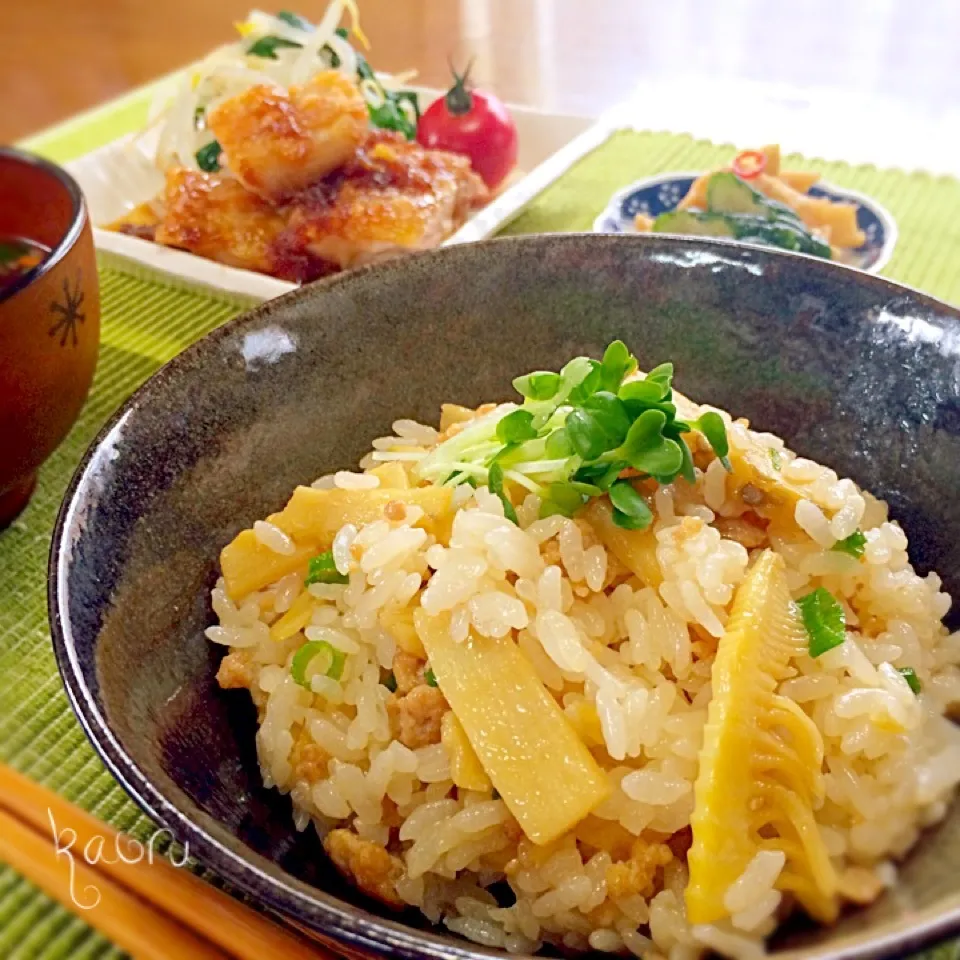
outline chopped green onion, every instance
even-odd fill
[[[428,667],[424,674],[425,683],[429,686],[434,687],[438,687],[436,676],[432,668]]]
[[[196,151],[195,158],[199,168],[205,172],[216,172],[221,169],[220,158],[222,152],[222,148],[218,141],[215,140]]]
[[[513,387],[523,396],[534,401],[547,401],[554,397],[560,387],[561,379],[559,373],[546,371],[538,371],[513,379]]]
[[[277,18],[282,21],[295,28],[310,32],[314,29],[314,25],[297,14],[289,11],[281,11],[277,13]],[[346,39],[346,32],[344,32],[344,39]]]
[[[305,580],[305,586],[317,583],[330,584],[345,584],[349,582],[349,577],[339,572],[335,564],[331,550],[309,559],[307,576]]]
[[[897,670],[903,677],[914,694],[919,695],[922,689],[922,685],[913,667],[904,667]]]
[[[831,593],[821,586],[811,593],[801,598],[797,602],[809,640],[809,653],[812,658],[817,658],[827,651],[843,644],[845,640],[845,615],[841,606]]]
[[[391,670],[381,683],[392,693],[397,691],[397,680],[395,675]]]
[[[497,423],[496,436],[506,444],[518,443],[537,438],[538,434],[537,430],[532,427],[533,415],[528,410],[518,409],[504,417]]]
[[[768,448],[768,453],[772,466],[775,471],[780,472],[782,468],[782,457],[780,451],[775,448]]]
[[[293,658],[291,665],[291,675],[295,682],[310,690],[310,683],[306,676],[308,666],[318,655],[325,655],[329,657],[329,664],[323,672],[325,676],[338,681],[342,676],[346,658],[346,654],[325,641],[309,641],[299,648]]]
[[[279,48],[302,48],[302,44],[279,37],[270,35],[262,37],[257,40],[247,50],[247,55],[268,59],[279,59],[275,51]]]
[[[504,489],[503,467],[501,463],[495,461],[488,471],[488,489],[500,499],[503,505],[505,518],[518,525],[518,518],[514,506],[505,494]]]
[[[380,101],[375,105],[368,102],[367,107],[371,124],[376,127],[401,132],[409,141],[416,137],[417,122],[420,116],[417,94],[412,91],[396,92],[385,88],[365,58],[360,53],[356,53],[358,78],[375,86]],[[414,117],[413,121],[400,105],[404,100],[413,106]]]
[[[862,531],[858,529],[852,534],[834,544],[832,551],[845,553],[854,558],[859,559],[863,556],[866,543],[866,538]]]

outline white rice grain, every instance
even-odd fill
[[[296,546],[293,540],[286,533],[273,523],[263,520],[257,520],[253,526],[254,534],[258,542],[275,553],[288,556],[296,553]]]
[[[348,471],[339,471],[334,474],[334,485],[338,488],[348,490],[374,489],[380,487],[380,480],[378,476],[374,474],[364,473],[355,473]]]

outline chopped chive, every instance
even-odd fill
[[[277,18],[282,21],[293,27],[307,31],[312,31],[314,28],[313,24],[306,20],[298,14],[284,10],[277,13]]]
[[[397,680],[395,675],[391,670],[381,683],[392,693],[396,692],[397,688]]]
[[[278,60],[276,52],[278,48],[302,48],[302,44],[279,37],[270,35],[262,37],[253,43],[246,51],[247,55],[268,59]]]
[[[904,667],[897,670],[903,677],[914,694],[919,695],[922,689],[922,685],[913,667]]]
[[[779,450],[775,448],[768,448],[768,453],[772,466],[775,471],[780,472],[782,468],[782,456]]]
[[[346,654],[334,647],[326,641],[309,641],[299,648],[294,656],[291,665],[291,675],[294,681],[305,688],[310,689],[310,683],[306,676],[307,667],[317,656],[324,655],[329,656],[329,663],[323,675],[338,681],[342,676],[346,658]]]
[[[843,608],[831,593],[821,586],[817,589],[801,598],[797,602],[808,637],[810,657],[815,658],[844,643],[846,623]]]
[[[424,674],[425,683],[429,686],[434,687],[438,687],[438,684],[436,676],[432,668],[428,667]]]
[[[205,172],[216,172],[221,169],[220,158],[222,152],[222,148],[218,141],[215,140],[210,143],[202,147],[196,152],[195,157],[199,168]]]
[[[859,559],[863,556],[866,543],[866,538],[862,531],[858,529],[852,534],[834,544],[832,551],[845,553],[854,558]]]
[[[504,492],[504,486],[503,469],[502,464],[498,462],[494,462],[490,467],[488,473],[488,489],[500,499],[503,506],[505,517],[516,525],[519,525],[518,518],[514,506]]]
[[[331,550],[309,559],[307,576],[305,580],[305,586],[317,583],[330,584],[345,584],[349,582],[349,576],[340,573],[335,564]]]

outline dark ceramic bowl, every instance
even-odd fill
[[[912,538],[914,562],[923,570],[938,568],[951,592],[960,591],[960,313],[924,295],[856,271],[801,256],[688,239],[568,235],[512,239],[456,247],[337,277],[273,301],[216,331],[180,355],[137,392],[98,437],[74,478],[53,539],[50,575],[50,608],[56,656],[73,706],[100,755],[139,805],[189,843],[191,852],[232,884],[320,935],[341,951],[443,960],[498,955],[406,917],[393,918],[344,887],[312,833],[294,833],[288,799],[262,787],[254,752],[255,716],[246,693],[220,691],[213,678],[222,652],[203,637],[220,548],[240,530],[284,504],[294,486],[334,469],[351,467],[396,417],[433,421],[443,400],[472,405],[511,394],[510,378],[534,368],[556,368],[576,353],[598,354],[611,339],[624,337],[647,368],[670,357],[677,364],[679,389],[741,414],[886,498]],[[780,936],[775,948],[809,957],[870,957],[900,954],[960,931],[960,811],[926,836],[904,867],[898,890],[829,930],[796,929]]]

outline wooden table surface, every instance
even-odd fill
[[[416,66],[423,85],[446,85],[448,56],[460,65],[475,57],[475,81],[493,86],[506,100],[591,116],[624,96],[638,80],[700,77],[764,81],[800,87],[815,86],[909,101],[912,109],[933,114],[960,102],[960,3],[954,0],[745,0],[360,0],[364,27],[372,41],[374,65],[389,72]],[[15,140],[168,72],[232,37],[231,22],[242,18],[256,0],[39,0],[23,3],[3,3],[4,56],[0,60],[0,142]],[[298,0],[299,12],[316,19],[325,6],[325,0]]]

